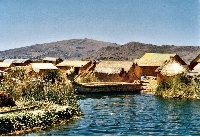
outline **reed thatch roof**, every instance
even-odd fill
[[[58,67],[66,66],[73,67],[80,67],[84,66],[90,62],[91,61],[86,61],[72,60],[64,60],[64,61],[56,65]]]
[[[41,70],[46,70],[55,69],[53,70],[58,69],[58,68],[51,63],[31,63],[31,65],[32,69],[36,72],[39,72]]]
[[[188,70],[187,68],[176,60],[175,59],[171,59],[167,61],[161,66],[156,69],[156,72],[159,72],[163,75],[168,76],[172,76],[183,73],[184,72]]]
[[[192,72],[198,72],[200,75],[200,63],[199,63],[193,68]]]
[[[169,58],[172,58],[176,56],[176,54],[170,54],[154,53],[145,53],[145,55],[139,59],[136,59],[134,62],[138,64],[140,66],[160,66],[166,61],[171,59]]]
[[[135,64],[139,62],[140,59],[135,59],[134,62]]]
[[[31,60],[27,59],[6,59],[2,62],[16,63],[24,63]]]
[[[6,59],[2,62],[12,63],[17,59]]]
[[[10,62],[0,62],[0,67],[3,68],[8,68],[12,66],[15,66]]]
[[[27,59],[18,59],[13,62],[14,63],[24,63],[31,60]]]
[[[54,61],[61,60],[63,59],[52,57],[46,57],[42,59],[44,60],[42,61]]]
[[[195,63],[200,63],[200,54],[190,63],[197,62]]]
[[[192,70],[199,62],[200,64],[200,54],[192,61],[191,62],[189,68]]]
[[[128,61],[101,61],[100,63],[96,65],[95,72],[104,73],[111,74],[115,74],[119,73],[123,70],[127,72],[129,71],[132,66],[133,66],[134,62]]]

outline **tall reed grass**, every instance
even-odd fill
[[[86,83],[95,82],[99,82],[99,81],[97,77],[96,78],[94,74],[89,74],[91,75],[82,76],[78,78],[77,82],[80,83]]]
[[[42,76],[35,78],[31,77],[30,75],[25,73],[25,70],[21,69],[16,69],[18,70],[11,70],[0,83],[0,90],[8,92],[15,99],[13,100],[25,102],[30,101],[34,102],[35,101],[43,101],[58,104],[64,105],[68,105],[75,108],[80,113],[80,109],[76,99],[76,95],[75,95],[73,87],[70,83],[66,82],[65,78],[63,78],[61,73],[57,70],[51,71],[45,71]]]
[[[61,73],[57,70],[50,71],[48,70],[41,75],[37,77],[33,77],[23,69],[17,69],[15,70],[11,70],[0,82],[0,90],[8,92],[13,97],[15,101],[20,102],[21,105],[28,104],[28,106],[36,105],[40,107],[35,110],[25,110],[8,113],[4,114],[0,114],[0,135],[21,130],[26,130],[35,127],[40,126],[44,127],[49,126],[55,123],[59,123],[63,119],[67,119],[72,117],[82,115],[81,110],[76,98],[72,84],[68,83]],[[40,111],[40,113],[36,112]],[[18,107],[21,108],[23,107]]]
[[[155,93],[155,95],[160,96],[166,98],[183,98],[196,99],[200,99],[200,80],[196,78],[192,78],[183,74],[178,74],[180,75],[173,76],[168,78],[164,80],[160,83],[159,84]]]

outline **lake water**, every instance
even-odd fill
[[[124,94],[126,95],[118,94],[94,94],[89,96],[78,96],[78,100],[80,104],[82,110],[85,116],[83,116],[70,122],[70,123],[46,130],[27,134],[28,135],[44,135],[81,136],[92,136],[113,135],[111,136],[130,135],[200,135],[200,100],[188,100],[168,99],[164,99],[156,97],[152,95],[144,94]]]

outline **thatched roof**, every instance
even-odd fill
[[[39,72],[41,70],[46,70],[55,69],[53,70],[58,69],[58,68],[51,63],[31,63],[31,65],[32,69],[36,72]]]
[[[64,66],[75,67],[80,67],[84,66],[90,62],[91,61],[86,61],[72,60],[64,60],[64,61],[56,65],[58,67]]]
[[[159,72],[163,75],[168,76],[172,76],[183,73],[183,72],[187,71],[187,68],[180,63],[174,59],[171,59],[167,61],[161,66],[156,69],[156,72]]]
[[[17,59],[6,59],[2,62],[12,63]]]
[[[200,54],[190,63],[197,62],[195,63],[200,63]]]
[[[45,61],[54,61],[61,60],[63,59],[52,57],[46,57],[42,60]]]
[[[122,72],[123,68],[121,68],[115,67],[117,68],[111,67],[105,67],[107,68],[103,67],[96,67],[95,70],[95,72],[103,73],[112,74],[120,74],[118,73]]]
[[[150,59],[159,60],[163,60],[170,59],[170,57],[173,57],[177,54],[172,54],[158,53],[145,53],[145,55],[139,59]]]
[[[192,70],[199,62],[200,64],[200,54],[192,61],[191,62],[189,68]]]
[[[145,53],[145,55],[139,59],[136,59],[134,62],[138,64],[140,66],[160,66],[166,61],[171,59],[169,58],[172,58],[176,56],[180,58],[178,55],[174,54],[170,54],[154,53]]]
[[[134,62],[128,61],[104,61],[100,62],[100,63],[96,65],[95,72],[104,73],[110,74],[114,74],[119,73],[123,70],[127,72],[129,71],[132,66],[133,66]]]
[[[200,75],[200,63],[199,63],[193,68],[192,72],[198,72]]]
[[[18,63],[25,63],[27,61],[31,61],[28,59],[5,59],[3,62]]]
[[[24,63],[31,60],[27,59],[18,59],[13,62],[14,63]]]
[[[8,68],[12,66],[13,64],[9,62],[0,62],[0,67],[3,68]]]
[[[140,59],[135,59],[134,62],[135,64],[139,62]]]

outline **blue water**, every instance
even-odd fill
[[[123,95],[117,94],[112,94],[104,95],[100,94],[96,95],[84,96],[79,96],[78,99],[82,110],[85,115],[68,123],[54,128],[49,129],[45,131],[39,131],[34,133],[30,133],[26,135],[66,135],[71,136],[69,135],[78,136],[76,135],[85,136],[95,136],[110,135],[114,136],[123,135],[129,136],[127,135],[200,135],[200,100],[188,100],[168,99],[164,99],[156,97],[152,95],[142,94],[127,94]]]

